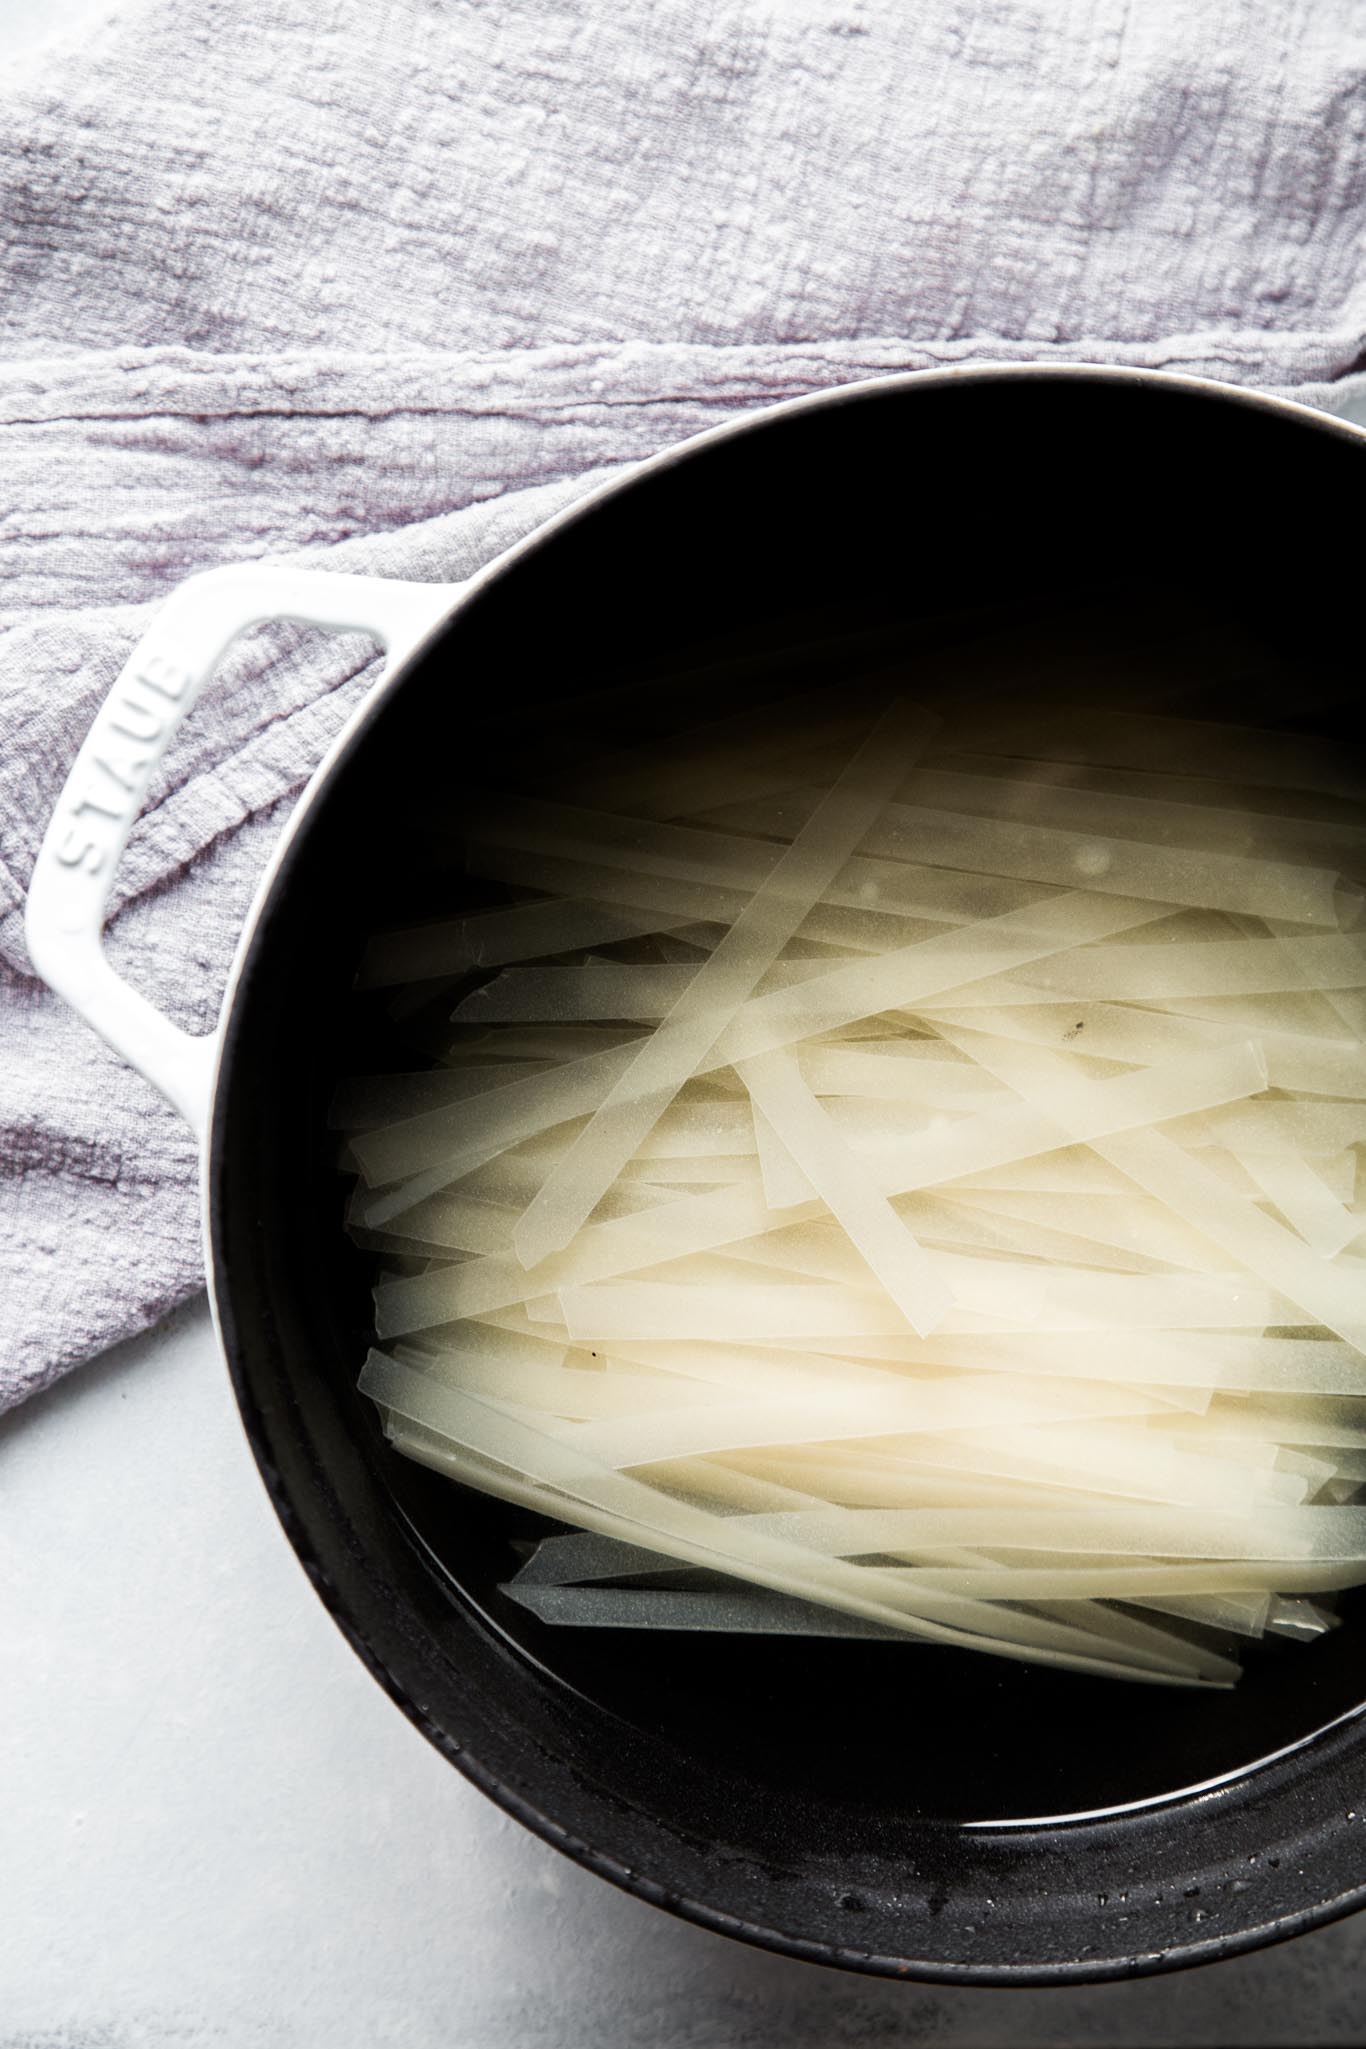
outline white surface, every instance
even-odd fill
[[[0,46],[7,56],[37,49],[47,42],[94,23],[116,12],[115,0],[0,0]]]
[[[317,1602],[277,1526],[248,1455],[203,1304],[165,1330],[112,1352],[0,1425],[0,2049],[121,2049],[230,2044],[250,2049],[543,2049],[760,2049],[890,2049],[890,2045],[1243,2044],[1360,2042],[1360,1973],[1366,1958],[1366,1919],[1259,1956],[1171,1979],[1050,1993],[954,1992],[865,1981],[759,1954],[675,1922],[585,1874],[505,1818],[434,1753],[369,1679]]]

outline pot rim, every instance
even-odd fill
[[[305,829],[314,802],[342,757],[359,741],[369,723],[457,616],[492,583],[598,505],[642,479],[664,472],[712,445],[732,440],[787,418],[879,397],[899,390],[1045,381],[1158,388],[1227,400],[1250,410],[1282,415],[1339,439],[1366,443],[1366,426],[1341,419],[1294,399],[1189,373],[1103,363],[986,363],[898,372],[840,384],[761,406],[674,443],[600,483],[491,559],[464,582],[449,608],[368,691],[319,760],[272,849],[244,919],[226,981],[216,1040],[209,1126],[201,1153],[200,1187],[206,1269],[212,1276],[212,1248],[207,1233],[211,1195],[204,1166],[211,1152],[225,1028],[255,928],[294,838]]]
[[[297,837],[306,830],[316,801],[342,759],[361,743],[371,722],[468,603],[515,566],[604,501],[712,446],[809,412],[848,405],[905,390],[1040,381],[1144,387],[1213,398],[1289,418],[1340,440],[1366,442],[1366,428],[1293,399],[1184,372],[1097,363],[985,363],[883,374],[778,401],[707,428],[604,480],[488,562],[467,581],[447,611],[366,695],[323,755],[273,847],[245,919],[226,983],[216,1041],[210,1118],[200,1158],[202,1227],[210,1309],[244,1430],[270,1503],[313,1587],[363,1665],[414,1726],[472,1784],[531,1832],[618,1888],[703,1928],[788,1957],[871,1975],[930,1983],[1000,1988],[1095,1983],[1180,1970],[1246,1953],[1341,1919],[1366,1903],[1366,1878],[1338,1895],[1246,1926],[1146,1953],[990,1964],[895,1956],[797,1934],[672,1889],[558,1822],[439,1727],[349,1613],[273,1461],[268,1427],[236,1354],[228,1281],[215,1254],[213,1185],[224,1140],[222,1079],[248,954],[265,908]],[[1344,1742],[1366,1714],[1366,1703],[1280,1753],[1231,1776],[1235,1782],[1324,1741]],[[1110,1814],[968,1825],[974,1833],[1020,1834],[1032,1829],[1062,1836]],[[1143,1801],[1114,1819],[1218,1796],[1223,1780]]]

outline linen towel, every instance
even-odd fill
[[[1354,0],[1192,0],[1181,9],[1133,9],[1117,0],[556,0],[530,7],[452,0],[131,0],[78,41],[43,48],[0,81],[0,1408],[171,1307],[201,1284],[192,1142],[174,1114],[34,979],[22,942],[21,899],[56,790],[99,700],[158,600],[192,569],[258,556],[432,579],[466,575],[593,483],[693,430],[777,398],[893,370],[978,361],[1107,361],[1193,370],[1361,409],[1366,348],[1366,19]],[[290,800],[373,676],[366,644],[275,629],[235,650],[168,759],[121,872],[109,944],[115,963],[183,1025],[208,1029],[252,885]]]

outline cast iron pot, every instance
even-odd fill
[[[203,1137],[206,1234],[213,1306],[245,1426],[276,1512],[320,1596],[374,1676],[434,1746],[510,1813],[590,1869],[694,1922],[798,1957],[891,1975],[986,1985],[1100,1979],[1223,1957],[1345,1914],[1366,1889],[1366,1628],[1354,1613],[1327,1642],[1254,1652],[1237,1691],[1204,1697],[1041,1671],[936,1646],[762,1644],[540,1630],[497,1594],[508,1563],[509,1513],[391,1455],[354,1381],[367,1339],[367,1265],[345,1238],[327,1109],[333,1083],[370,1051],[350,993],[366,927],[415,909],[408,829],[554,723],[565,695],[614,691],[627,723],[650,699],[650,678],[691,661],[718,704],[762,649],[846,646],[866,622],[898,619],[933,648],[937,622],[981,607],[988,622],[1077,610],[1119,634],[1157,592],[1193,595],[1300,675],[1340,669],[1351,654],[1320,586],[1366,480],[1362,432],[1297,406],[1182,377],[1095,369],[1023,369],[894,377],[779,406],[662,454],[546,526],[464,586],[435,587],[251,566],[198,576],[173,595],[111,694],[76,764],[38,861],[28,903],[28,941],[38,970],[183,1111]],[[254,621],[280,617],[377,635],[391,665],[309,785],[256,898],[213,1039],[188,1039],[113,974],[99,948],[112,871],[162,750],[225,645]]]

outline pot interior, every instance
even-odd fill
[[[713,1899],[747,1922],[764,1887],[818,1872],[826,1906],[802,1923],[816,1943],[862,1939],[857,1907],[900,1874],[931,1912],[916,1955],[972,1945],[934,1930],[934,1904],[970,1891],[981,1826],[1112,1813],[1247,1773],[1366,1702],[1366,1618],[1360,1593],[1342,1597],[1343,1626],[1315,1645],[1253,1644],[1235,1691],[1195,1694],[1040,1670],[938,1646],[551,1629],[499,1592],[539,1519],[456,1486],[392,1453],[354,1380],[370,1340],[374,1257],[348,1242],[329,1102],[345,1076],[410,1069],[450,1015],[450,988],[396,1018],[384,992],[357,994],[353,978],[370,931],[496,900],[463,871],[461,805],[535,775],[563,801],[611,753],[667,731],[683,694],[701,720],[812,692],[832,702],[873,665],[888,664],[951,698],[1006,649],[1018,650],[1021,701],[1063,661],[1093,665],[1095,698],[1208,642],[1211,680],[1195,715],[1322,734],[1364,760],[1361,701],[1323,560],[1362,451],[1338,430],[1184,389],[1083,378],[954,381],[865,394],[761,426],[655,471],[595,506],[497,576],[376,710],[315,801],[273,887],[233,1008],[212,1148],[217,1291],[248,1426],[287,1524],[329,1601],[412,1713],[513,1800],[677,1891],[700,1858]],[[1066,1933],[1038,1936],[1039,1954],[1065,1954]]]

